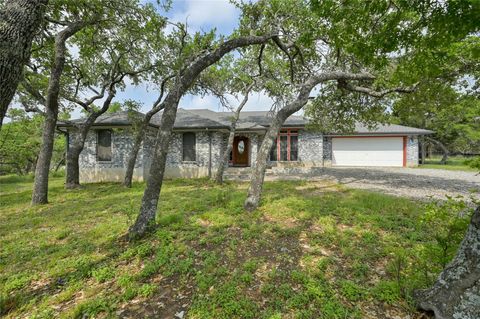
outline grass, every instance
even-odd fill
[[[465,162],[468,158],[461,156],[454,156],[448,157],[446,164],[440,164],[441,156],[434,156],[425,160],[426,164],[420,164],[417,168],[440,169],[448,170],[465,171],[477,171],[476,169],[469,166]]]
[[[266,182],[262,207],[251,215],[242,210],[247,184],[227,183],[221,188],[204,179],[167,181],[162,191],[157,230],[145,239],[128,243],[124,237],[138,210],[144,185],[136,182],[131,190],[112,183],[88,184],[82,190],[64,191],[62,178],[51,178],[48,205],[36,207],[29,206],[32,183],[31,178],[0,177],[0,314],[7,317],[60,318],[172,317],[183,310],[188,318],[355,318],[418,315],[411,301],[411,290],[429,285],[441,269],[427,254],[434,231],[417,223],[424,204],[405,199],[318,182]]]

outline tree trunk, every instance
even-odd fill
[[[424,135],[421,139],[421,145],[420,156],[420,160],[421,164],[425,164],[426,152],[426,148],[425,137]]]
[[[0,130],[9,105],[15,93],[18,84],[23,74],[23,67],[29,61],[32,41],[42,21],[45,10],[48,0],[6,0],[0,13]]]
[[[147,230],[155,221],[156,212],[162,184],[166,162],[167,153],[171,138],[171,133],[175,119],[179,100],[194,82],[201,72],[211,65],[217,62],[226,54],[237,48],[244,47],[251,45],[264,43],[271,39],[273,35],[267,35],[265,36],[249,36],[241,37],[229,40],[221,44],[215,49],[209,53],[198,58],[179,76],[174,81],[173,88],[166,97],[163,103],[165,108],[163,113],[160,127],[157,134],[154,153],[147,181],[147,185],[142,200],[141,208],[134,225],[130,226],[129,233],[130,238],[135,238],[144,235]]]
[[[441,158],[440,164],[445,165],[448,159],[449,153],[449,152],[445,145],[439,141],[435,139],[428,137],[426,137],[424,138],[434,143],[441,148],[441,149],[443,153],[442,160]]]
[[[230,151],[231,152],[233,148],[233,144],[235,133],[235,126],[232,122],[232,126],[230,130],[226,148],[222,156],[214,179],[217,184],[222,184],[223,182],[223,176],[225,168],[226,163],[228,163],[230,155]]]
[[[144,136],[147,127],[151,117],[147,119],[147,115],[137,130],[134,140],[134,143],[132,149],[129,154],[129,157],[127,162],[127,166],[123,183],[123,187],[131,188],[133,175],[137,158]]]
[[[61,165],[65,163],[66,153],[67,152],[64,152],[61,159],[58,162],[55,167],[55,172],[57,172],[61,166]]]
[[[281,127],[285,121],[289,116],[297,111],[297,109],[285,107],[276,114],[263,140],[257,155],[257,162],[251,177],[251,182],[248,190],[248,194],[244,204],[245,209],[248,211],[253,211],[258,207],[260,200],[269,153],[273,145],[275,138],[277,137]],[[303,104],[298,104],[298,111],[307,101],[306,99]]]
[[[168,149],[171,139],[171,133],[175,120],[178,107],[178,103],[184,91],[185,90],[176,90],[176,94],[170,94],[166,97],[164,110],[159,130],[157,134],[154,152],[146,187],[142,200],[140,212],[134,224],[129,228],[129,237],[134,238],[139,237],[145,234],[155,221],[157,207],[164,174]]]
[[[79,131],[77,135],[71,134],[70,135],[73,141],[72,146],[67,152],[66,171],[66,180],[65,187],[68,189],[80,188],[79,173],[79,157],[84,147],[85,141],[92,125],[95,123],[96,119],[107,111],[110,106],[112,101],[116,94],[114,83],[110,85],[109,93],[100,110],[96,111],[92,111],[84,123],[79,126]]]
[[[80,154],[83,149],[84,143],[84,139],[73,144],[69,149],[67,153],[66,160],[66,178],[65,189],[74,189],[80,187],[79,174],[79,158]]]
[[[259,206],[268,156],[270,152],[273,142],[286,119],[294,113],[300,110],[308,101],[311,90],[317,85],[323,82],[334,80],[343,80],[341,81],[352,80],[371,79],[374,77],[367,73],[351,73],[339,71],[329,71],[311,75],[300,87],[299,93],[295,100],[280,110],[275,116],[263,140],[257,155],[257,162],[254,170],[251,176],[251,182],[248,190],[248,194],[243,207],[248,211],[253,211]],[[361,88],[360,92],[375,96],[382,96],[391,92],[396,90],[387,90],[380,92],[376,92],[366,88]],[[356,90],[359,88],[353,88]]]
[[[38,158],[36,165],[32,198],[32,205],[48,203],[48,184],[50,165],[53,151],[55,130],[58,114],[58,100],[51,97],[56,101],[50,100],[49,106],[46,110],[46,116],[43,128],[42,142]],[[58,91],[56,96],[58,99]]]
[[[34,183],[32,195],[32,205],[41,204],[46,204],[48,201],[48,176],[50,168],[53,149],[55,129],[59,110],[59,105],[60,79],[64,69],[66,48],[66,40],[84,27],[85,24],[81,22],[76,22],[71,24],[56,35],[55,40],[55,57],[49,80],[45,109],[46,116],[43,129],[42,139],[42,143],[36,165]]]
[[[226,163],[228,163],[229,157],[233,147],[234,136],[235,136],[236,125],[239,119],[241,111],[248,101],[249,95],[255,84],[255,80],[247,87],[244,98],[235,111],[234,116],[232,120],[228,139],[227,143],[227,147],[222,157],[214,179],[217,184],[223,184],[223,175]]]
[[[437,319],[457,318],[468,319],[476,319],[480,318],[480,206],[475,210],[465,236],[454,259],[442,272],[433,286],[429,289],[417,291],[415,297],[418,307],[426,311],[433,311]]]

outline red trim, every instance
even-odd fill
[[[407,137],[405,136],[403,136],[403,167],[406,167],[407,165]]]
[[[287,161],[290,161],[290,130],[287,130]]]
[[[299,128],[291,128],[285,129],[287,128],[282,128],[279,132],[274,142],[277,146],[277,161],[281,161],[281,136],[286,136],[287,138],[287,160],[285,161],[291,161],[290,153],[291,151],[291,136],[299,136],[298,132]],[[292,131],[297,131],[293,134]]]

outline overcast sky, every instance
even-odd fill
[[[208,31],[215,27],[220,34],[229,35],[234,30],[237,25],[239,14],[239,10],[227,0],[173,0],[173,4],[167,15],[172,22],[183,22],[188,21],[189,30],[194,31]],[[153,87],[147,84],[139,86],[129,85],[125,91],[117,93],[117,101],[121,101],[127,99],[132,99],[143,103],[143,111],[147,111],[151,106],[157,95]],[[185,95],[180,102],[180,107],[187,109],[200,109],[205,108],[217,111],[222,110],[221,106],[217,98],[210,96],[202,96]],[[272,104],[271,100],[263,94],[252,94],[247,104],[244,109],[245,111],[262,110],[269,110]]]

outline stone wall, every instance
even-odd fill
[[[97,134],[97,130],[91,130],[88,134],[85,143],[84,148],[79,157],[80,171],[80,183],[90,182],[111,181],[123,181],[129,152],[133,145],[133,136],[131,130],[127,129],[112,129],[112,161],[98,161],[96,156]],[[140,150],[136,161],[133,178],[135,180],[142,180],[143,176],[143,151]],[[76,138],[74,132],[69,139],[70,143]]]
[[[324,137],[323,140],[323,160],[324,166],[332,166],[332,138],[330,137]]]
[[[407,139],[407,167],[413,167],[418,166],[419,160],[419,147],[418,136],[408,136]]]
[[[300,163],[304,166],[313,167],[318,167],[323,165],[323,159],[322,161],[323,153],[323,136],[321,133],[305,131],[300,129],[298,139],[298,159]]]
[[[177,132],[173,134],[171,143],[168,152],[165,173],[165,177],[170,178],[176,178],[180,177],[189,178],[205,177],[213,174],[220,160],[222,145],[222,138],[223,134],[219,132],[209,131],[196,131],[196,160],[187,162],[182,160],[183,152],[183,133]],[[154,149],[156,130],[151,130],[148,134],[144,148],[145,158],[144,172],[143,173],[144,177],[148,176],[149,170]],[[211,157],[211,166],[209,164]]]

